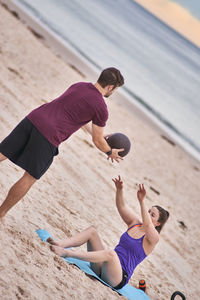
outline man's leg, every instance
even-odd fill
[[[0,162],[1,162],[6,159],[8,158],[5,156],[1,153],[0,154]]]
[[[13,185],[9,191],[7,196],[5,200],[0,207],[0,218],[4,217],[9,210],[24,196],[25,196],[28,191],[33,184],[35,183],[36,179],[29,174],[30,173],[25,172],[23,176]]]

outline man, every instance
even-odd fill
[[[31,187],[47,170],[53,161],[54,156],[58,154],[58,147],[60,143],[67,139],[76,131],[84,125],[86,129],[92,136],[93,142],[98,149],[107,154],[108,159],[114,160],[118,162],[121,158],[118,153],[125,149],[111,149],[104,138],[103,133],[108,117],[108,112],[106,104],[103,97],[109,97],[116,89],[124,84],[124,80],[119,70],[115,68],[108,68],[103,70],[95,84],[83,82],[76,83],[70,87],[58,98],[37,108],[27,115],[5,139],[0,143],[0,162],[7,158],[25,170],[24,175],[11,187],[5,200],[0,207],[0,219],[2,219],[6,214],[28,191]],[[91,121],[92,124],[87,124]]]

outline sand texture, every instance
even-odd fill
[[[106,156],[94,147],[90,136],[81,129],[59,148],[60,155],[56,157],[53,164],[46,174],[36,183],[24,198],[7,214],[5,228],[0,230],[0,300],[29,299],[33,300],[88,299],[102,300],[125,299],[98,281],[90,278],[77,268],[66,263],[49,250],[48,246],[39,239],[34,230],[41,228],[46,229],[56,238],[68,237],[92,225],[97,228],[106,247],[113,249],[126,227],[118,215],[115,205],[115,190],[111,178],[120,174],[124,181],[124,190],[126,201],[135,212],[139,215],[139,206],[136,198],[137,184],[144,183],[147,190],[146,204],[150,207],[155,204],[161,205],[170,211],[171,216],[161,235],[159,243],[154,251],[135,271],[129,284],[136,286],[141,278],[145,279],[148,287],[147,291],[150,298],[154,300],[168,300],[175,290],[181,290],[189,299],[196,300],[200,294],[199,279],[200,244],[199,240],[200,216],[199,196],[200,192],[200,165],[177,146],[170,143],[133,113],[128,110],[123,103],[117,104],[114,97],[107,100],[110,115],[108,125],[105,133],[122,132],[128,135],[132,143],[131,153],[118,165],[107,161]],[[20,120],[34,108],[55,98],[74,82],[87,80],[58,57],[37,38],[25,25],[2,6],[0,6],[0,140],[7,136]],[[3,201],[11,185],[22,176],[23,171],[7,160],[0,164],[0,177],[1,201]]]

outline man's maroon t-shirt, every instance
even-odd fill
[[[97,89],[92,83],[81,82],[73,85],[66,90],[62,95],[51,102],[45,104],[37,108],[27,115],[27,117],[32,123],[47,140],[52,144],[57,147],[58,147],[60,143],[67,139],[76,131],[81,127],[87,123],[91,121],[97,126],[104,127],[108,118],[108,112],[106,104],[101,94]]]

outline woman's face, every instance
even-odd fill
[[[155,207],[154,206],[150,208],[148,212],[149,212],[152,222],[155,227],[160,225],[159,221],[158,223],[159,217],[159,210]]]

